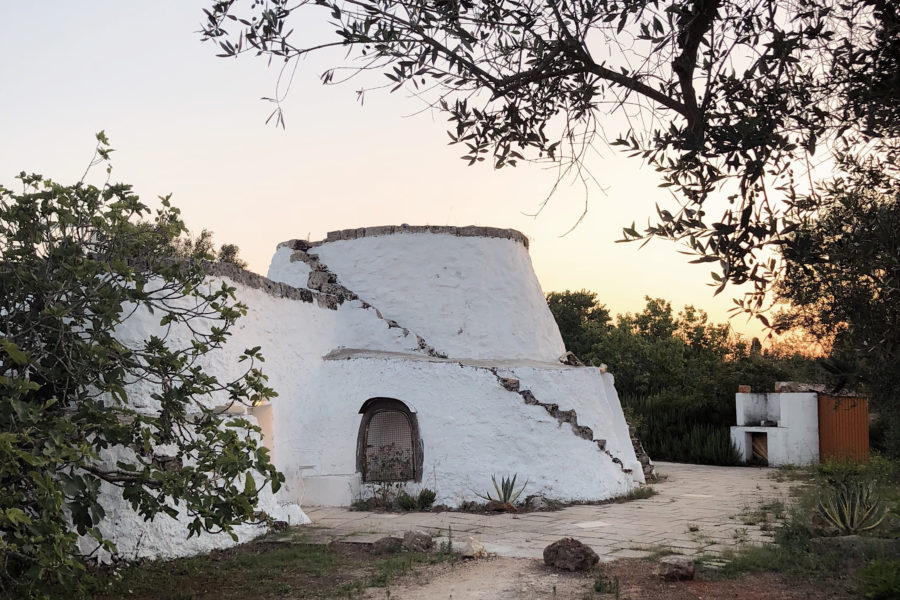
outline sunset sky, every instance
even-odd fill
[[[80,178],[92,154],[95,132],[105,129],[113,147],[113,180],[131,183],[146,202],[170,192],[191,230],[214,230],[217,242],[237,243],[251,270],[265,274],[276,243],[291,238],[322,239],[328,230],[392,224],[476,225],[517,228],[530,238],[532,261],[544,291],[589,288],[615,313],[641,310],[645,295],[669,299],[677,309],[688,303],[707,310],[715,321],[725,321],[737,290],[732,288],[713,299],[708,266],[691,265],[674,243],[654,242],[639,250],[637,244],[615,244],[624,226],[646,223],[656,203],[672,205],[653,170],[610,150],[592,156],[588,164],[602,187],[591,187],[588,216],[573,232],[563,237],[583,211],[584,189],[579,183],[562,185],[540,216],[531,217],[554,184],[555,172],[530,163],[494,172],[487,164],[469,168],[460,158],[465,149],[448,145],[443,115],[421,111],[422,103],[399,92],[374,91],[361,106],[356,97],[357,82],[324,88],[318,76],[343,55],[318,56],[301,63],[284,106],[287,127],[283,130],[264,123],[273,108],[259,98],[273,95],[277,68],[251,56],[236,60],[216,58],[214,45],[200,43],[203,1],[169,0],[142,1],[18,2],[0,1],[0,103],[0,183],[10,188],[20,170],[40,173],[67,184]],[[759,336],[760,327],[740,317],[730,322],[738,332]],[[325,12],[320,23],[307,24],[317,35],[328,31]]]

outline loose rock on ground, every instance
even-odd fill
[[[402,548],[407,551],[414,552],[426,553],[433,549],[434,545],[434,541],[429,534],[421,531],[408,531],[403,534]]]
[[[590,547],[573,538],[564,538],[547,546],[543,552],[543,559],[545,564],[560,569],[571,571],[579,571],[586,570],[599,563],[599,557]]]
[[[386,536],[375,541],[371,547],[371,552],[376,555],[389,554],[393,554],[399,552],[403,546],[403,539],[391,536]]]
[[[660,560],[659,567],[659,577],[667,581],[693,580],[695,575],[695,566],[693,560],[685,556],[669,556]]]
[[[488,554],[484,547],[478,539],[474,537],[467,537],[464,541],[463,545],[460,551],[460,555],[465,558],[474,558],[476,559],[488,557]]]

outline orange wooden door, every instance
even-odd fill
[[[867,398],[828,396],[821,393],[818,397],[818,413],[820,452],[820,460],[852,460],[867,463],[869,455],[869,428]]]

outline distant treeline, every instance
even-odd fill
[[[734,396],[739,385],[749,385],[757,391],[773,391],[775,381],[828,382],[830,375],[805,349],[784,342],[764,348],[757,339],[748,340],[732,331],[727,324],[711,323],[704,311],[688,306],[676,314],[666,300],[646,298],[646,307],[640,313],[612,316],[606,307],[598,302],[596,293],[583,290],[547,294],[547,300],[568,349],[586,364],[606,364],[612,373],[628,420],[634,427],[651,458],[659,460],[725,465],[739,463],[739,457],[731,443],[729,427],[735,424]]]

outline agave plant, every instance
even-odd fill
[[[528,479],[516,492],[515,485],[517,473],[511,479],[507,477],[503,477],[499,486],[494,475],[492,473],[492,481],[498,498],[491,497],[490,491],[483,495],[476,492],[477,496],[488,501],[498,501],[507,504],[511,504],[515,502],[528,484]]]
[[[821,494],[817,502],[817,511],[826,521],[846,536],[873,529],[883,522],[887,513],[880,500],[874,486],[871,482],[860,482],[856,481],[840,484],[832,487],[826,492]]]

